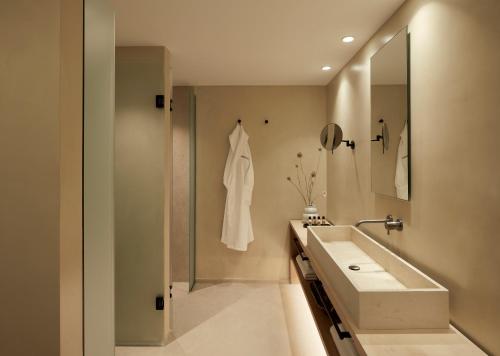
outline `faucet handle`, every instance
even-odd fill
[[[401,218],[397,218],[395,221],[391,215],[388,215],[385,224],[384,223],[388,235],[390,234],[390,230],[395,230],[402,231],[403,229],[403,221]]]

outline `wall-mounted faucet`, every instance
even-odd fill
[[[388,216],[384,219],[376,220],[362,220],[358,221],[355,225],[355,227],[358,227],[363,224],[368,223],[383,223],[388,235],[389,235],[391,230],[403,231],[403,220],[399,218],[398,217],[395,221],[392,215],[386,215]]]

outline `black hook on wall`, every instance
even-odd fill
[[[267,119],[265,119],[264,122],[266,125],[269,124],[269,120]],[[242,123],[242,120],[241,119],[237,119],[237,123],[240,124]]]

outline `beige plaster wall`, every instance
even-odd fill
[[[288,220],[301,217],[304,205],[292,186],[286,181],[286,177],[295,174],[294,167],[297,152],[303,152],[307,168],[313,169],[316,164],[320,132],[325,123],[326,111],[326,87],[308,87],[271,86],[267,87],[196,87],[197,105],[197,154],[196,245],[196,280],[208,279],[279,280],[288,279]],[[226,194],[222,181],[225,164],[229,149],[228,136],[233,130],[239,117],[250,137],[249,144],[252,152],[255,175],[255,183],[251,210],[255,239],[246,252],[239,252],[229,249],[220,241]],[[318,192],[325,189],[325,160],[323,156],[319,177]],[[325,214],[325,199],[319,199],[318,204],[320,212]],[[266,117],[271,122],[267,125],[263,124]]]
[[[82,65],[82,34],[83,6],[80,0],[51,0],[42,2],[25,0],[1,2],[0,9],[0,163],[2,170],[0,190],[0,278],[3,287],[0,296],[0,355],[82,355],[82,270],[81,199]]]
[[[451,290],[451,321],[490,353],[500,354],[500,339],[497,334],[500,321],[500,286],[497,273],[500,269],[500,250],[496,223],[500,220],[500,166],[498,161],[500,122],[500,107],[497,102],[500,95],[500,49],[498,42],[500,35],[500,2],[493,0],[420,1],[409,0],[388,21],[332,81],[328,88],[328,120],[341,124],[346,136],[356,140],[356,151],[339,150],[328,159],[328,217],[339,223],[350,224],[361,218],[382,217],[389,212],[406,220],[403,233],[394,232],[388,237],[380,226],[365,229]],[[411,106],[412,200],[405,202],[373,194],[370,190],[370,58],[389,36],[393,35],[407,24],[411,35]]]
[[[172,250],[172,259],[171,264],[173,282],[187,282],[189,270],[189,177],[190,151],[189,102],[190,92],[194,89],[190,87],[173,87],[173,102],[174,109],[172,113],[173,145],[173,207],[172,236],[171,244]]]

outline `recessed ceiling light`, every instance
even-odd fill
[[[321,68],[323,72],[324,71],[328,71],[332,69],[332,67],[327,65],[326,65]]]
[[[354,41],[355,38],[352,36],[346,36],[342,38],[342,42],[346,43],[350,43]]]

